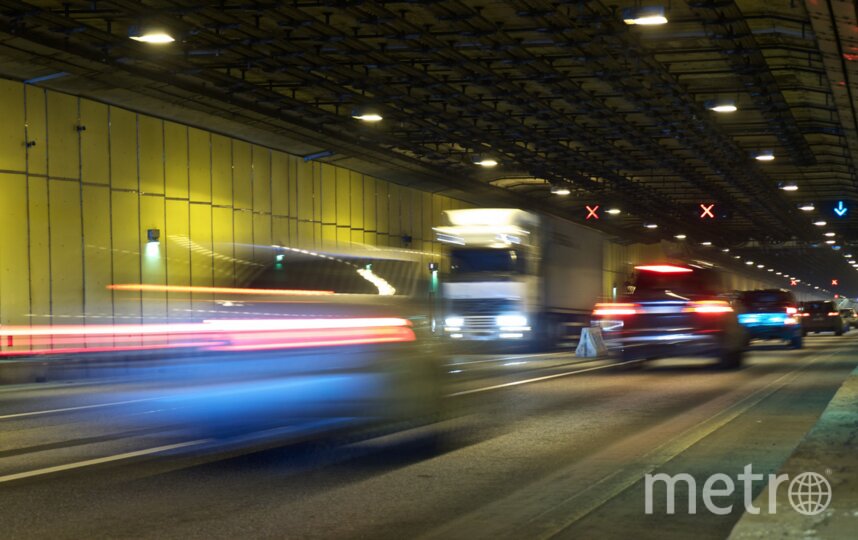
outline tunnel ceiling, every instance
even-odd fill
[[[743,264],[747,258],[826,287],[834,277],[858,295],[858,275],[841,257],[858,238],[855,159],[858,154],[855,102],[858,92],[858,26],[854,1],[682,1],[666,4],[669,22],[661,26],[625,25],[622,12],[636,3],[506,1],[344,2],[0,1],[0,74],[234,134],[294,153],[332,162],[396,181],[486,204],[541,208],[583,222],[587,205],[618,206],[623,213],[587,222],[623,238],[658,240],[686,233],[689,245],[712,242],[711,252],[725,248]],[[129,40],[129,29],[141,25],[164,26],[177,41],[159,46]],[[371,125],[351,118],[354,110],[374,108],[385,118]],[[718,114],[708,109],[712,100],[733,100],[738,111]],[[475,155],[496,158],[499,166],[487,170],[473,164]],[[715,204],[715,219],[700,219],[700,204]],[[823,231],[835,231],[839,253],[824,243]],[[832,209],[841,199],[850,210],[840,219]],[[551,184],[572,190],[566,198],[551,194]],[[773,150],[775,161],[757,162],[754,155]],[[817,205],[812,213],[796,208],[806,201]],[[792,182],[799,187],[794,193],[779,189]],[[812,225],[818,218],[830,222],[827,228]]]

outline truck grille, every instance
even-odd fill
[[[519,307],[516,301],[507,299],[456,299],[451,300],[450,313],[460,316],[490,319],[491,324],[494,320],[494,316],[503,313],[517,311]]]

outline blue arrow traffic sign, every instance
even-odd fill
[[[844,206],[843,201],[838,201],[838,206],[834,208],[834,212],[839,216],[837,217],[842,217],[847,213],[848,209],[848,208]]]

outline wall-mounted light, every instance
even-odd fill
[[[160,257],[160,230],[156,228],[147,229],[147,242],[145,248],[145,254],[147,258]]]
[[[635,8],[627,8],[623,10],[622,17],[624,22],[629,25],[640,25],[645,26],[666,24],[668,20],[666,16],[666,11],[664,6],[643,6]]]
[[[705,101],[705,106],[708,110],[719,113],[728,113],[735,112],[737,108],[735,101],[736,100],[720,98]]]
[[[175,41],[175,38],[171,35],[167,29],[161,26],[150,23],[142,23],[130,26],[127,34],[131,40],[149,44],[167,44]]]

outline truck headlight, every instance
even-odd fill
[[[447,317],[445,320],[445,326],[450,327],[462,327],[464,324],[464,317]]]
[[[496,318],[496,322],[497,326],[502,327],[524,327],[528,325],[527,317],[521,314],[507,314],[503,315],[498,315]]]

